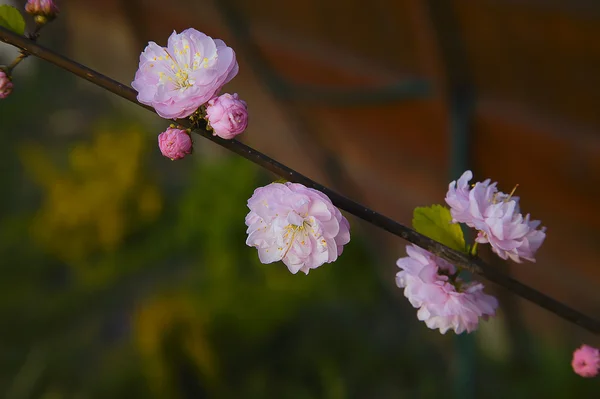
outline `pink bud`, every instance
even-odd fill
[[[158,136],[158,143],[162,154],[172,160],[181,159],[192,152],[192,141],[188,133],[184,130],[173,128],[169,128]]]
[[[43,17],[45,18],[44,22],[52,20],[56,17],[59,12],[59,10],[54,1],[50,0],[28,0],[25,6],[26,12],[36,17]]]
[[[587,345],[582,345],[581,347],[574,351],[573,355],[572,364],[573,370],[579,375],[583,377],[594,377],[597,375],[600,368],[600,350]]]
[[[3,99],[7,97],[11,94],[13,88],[13,84],[11,81],[10,77],[4,71],[0,70],[0,99]]]
[[[208,122],[214,133],[213,134],[225,139],[231,139],[245,130],[248,123],[248,118],[247,105],[245,101],[239,99],[237,93],[232,95],[227,93],[217,97],[215,97],[208,102],[206,113]]]

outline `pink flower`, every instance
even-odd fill
[[[600,350],[596,348],[586,345],[582,345],[581,347],[574,351],[573,356],[572,363],[573,370],[579,375],[583,377],[596,377],[600,368]]]
[[[490,179],[475,184],[472,190],[469,187],[469,182],[472,178],[472,172],[468,170],[456,181],[451,182],[446,196],[446,202],[451,208],[451,214],[454,222],[464,223],[471,227],[475,227],[476,222],[482,222],[483,218],[482,214],[493,199],[494,194],[497,193],[496,183],[490,184]]]
[[[520,212],[519,205],[519,198],[499,191],[496,187],[497,183],[493,183],[488,179],[483,182],[478,182],[470,189],[469,182],[472,177],[471,171],[466,171],[457,182],[451,182],[446,197],[446,202],[451,208],[451,213],[454,222],[463,223],[479,231],[476,241],[480,243],[490,243],[492,250],[503,259],[511,259],[517,262],[521,262],[521,258],[535,262],[534,255],[545,239],[545,227],[538,229],[540,221],[531,221],[529,214],[524,217]]]
[[[289,183],[275,183],[256,189],[248,202],[249,212],[245,220],[248,236],[246,244],[257,248],[260,261],[266,264],[282,260],[292,273],[303,272],[308,274],[310,269],[316,268],[323,264],[335,261],[343,250],[343,246],[350,241],[349,223],[346,219],[325,194],[299,184]]]
[[[406,246],[408,257],[400,258],[396,263],[402,270],[396,274],[396,282],[399,288],[404,288],[404,293],[413,307],[418,308],[417,316],[419,320],[424,321],[430,329],[439,329],[443,335],[450,329],[459,334],[465,331],[470,332],[477,328],[480,318],[486,320],[490,316],[494,316],[498,303],[495,297],[483,293],[483,284],[474,282],[470,283],[463,282],[458,275],[457,269],[451,264],[416,246]]]
[[[225,139],[231,139],[245,130],[248,123],[248,118],[247,105],[245,101],[239,99],[237,93],[232,95],[227,93],[209,100],[206,110],[206,115],[210,126],[213,130],[213,134]]]
[[[150,42],[140,57],[139,67],[131,86],[138,91],[137,101],[152,106],[161,117],[169,119],[186,117],[192,114],[201,106],[217,94],[225,84],[238,74],[238,66],[234,51],[221,40],[215,40],[201,32],[190,28],[179,34],[175,32],[169,37],[167,48],[158,46],[155,42]]]
[[[472,179],[473,176],[471,171],[466,171],[457,181],[453,181],[449,184],[449,188],[446,197],[446,202],[451,208],[451,213],[453,217],[453,222],[464,222],[470,218],[469,207],[470,204],[469,197],[470,190],[468,182]]]
[[[158,141],[160,150],[163,155],[173,160],[181,159],[192,152],[192,141],[188,133],[184,130],[173,128],[169,128],[158,136]]]
[[[32,15],[45,17],[47,20],[51,20],[55,18],[59,12],[59,10],[54,1],[50,0],[28,0],[25,6],[26,12]]]
[[[12,83],[10,78],[4,71],[0,70],[0,99],[4,99],[8,97],[11,93],[13,88],[13,83]]]
[[[539,249],[545,238],[545,227],[538,230],[541,221],[530,221],[530,215],[528,214],[523,218],[522,214],[518,213],[518,206],[515,201],[509,201],[490,205],[486,210],[484,214],[484,221],[476,226],[480,231],[476,239],[478,243],[490,243],[494,252],[503,259],[511,259],[516,262],[521,262],[521,258],[535,263],[534,253]]]

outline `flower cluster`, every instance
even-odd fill
[[[158,136],[159,149],[164,156],[174,160],[180,159],[192,152],[192,141],[189,134],[184,130],[171,127]]]
[[[248,236],[246,244],[257,248],[260,261],[266,264],[282,260],[292,273],[303,272],[308,274],[309,270],[334,261],[341,255],[343,248],[350,240],[349,222],[333,204],[325,194],[297,183],[275,183],[256,189],[248,202],[249,211],[245,220]]]
[[[239,68],[234,51],[221,40],[212,38],[194,29],[190,28],[180,33],[173,32],[168,40],[167,47],[162,47],[151,41],[140,56],[140,62],[132,86],[138,93],[137,98],[140,103],[152,106],[160,116],[167,119],[190,118],[194,123],[202,118],[206,119],[208,128],[216,135],[226,139],[231,139],[245,130],[248,122],[247,104],[236,95],[224,94],[219,96],[222,87],[237,75]],[[191,151],[178,152],[172,159],[178,159]]]
[[[451,207],[451,214],[455,223],[460,222],[478,230],[477,243],[489,243],[493,251],[503,259],[511,259],[519,263],[523,259],[535,262],[534,255],[545,239],[545,227],[539,228],[541,222],[530,219],[530,215],[523,216],[520,212],[518,197],[498,191],[496,184],[488,180],[475,183],[471,188],[468,183],[472,178],[472,171],[466,171],[458,180],[450,183],[445,202]]]
[[[4,99],[8,97],[11,93],[13,88],[13,84],[11,81],[10,77],[2,70],[0,70],[0,99]]]
[[[404,294],[409,300],[412,306],[419,309],[417,315],[418,319],[425,322],[430,329],[438,329],[443,334],[452,329],[455,333],[459,334],[465,331],[469,333],[477,328],[480,318],[486,320],[490,316],[494,316],[498,303],[495,297],[483,293],[483,284],[474,282],[470,283],[462,281],[455,266],[414,245],[406,246],[408,257],[400,258],[396,263],[402,270],[396,274],[397,287],[404,288]]]
[[[600,369],[600,350],[596,348],[587,345],[583,345],[573,352],[572,365],[574,372],[583,377],[593,377],[597,376]]]

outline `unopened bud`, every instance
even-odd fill
[[[13,84],[10,77],[5,71],[1,70],[0,71],[0,99],[3,99],[7,97],[11,94],[13,88]]]
[[[180,159],[191,153],[193,144],[189,134],[184,130],[173,128],[169,128],[158,136],[158,142],[161,153],[172,160]]]
[[[206,118],[209,123],[209,127],[213,130],[213,134],[225,139],[231,139],[245,130],[248,124],[248,116],[247,105],[245,101],[239,99],[237,93],[232,95],[227,93],[208,101],[206,109]]]
[[[59,10],[53,0],[28,0],[25,7],[26,12],[34,16],[34,18],[37,24],[42,25],[52,20],[56,17],[59,12]]]

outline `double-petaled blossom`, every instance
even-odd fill
[[[230,81],[238,72],[238,66],[234,51],[221,40],[212,38],[194,29],[190,28],[178,34],[174,32],[169,38],[167,47],[162,47],[153,42],[149,43],[140,57],[139,67],[131,86],[138,91],[137,101],[152,106],[161,117],[169,119],[186,117],[194,113],[198,108],[216,95],[226,83]]]
[[[31,15],[35,16],[37,22],[46,22],[52,20],[56,17],[59,12],[59,9],[53,0],[28,0],[25,6],[25,11]],[[44,18],[38,21],[37,17],[41,17]]]
[[[480,211],[485,208],[492,198],[494,193],[497,192],[496,183],[490,184],[490,179],[475,184],[471,190],[469,183],[473,176],[471,171],[466,171],[458,180],[450,183],[446,198],[446,202],[451,208],[451,214],[455,223],[460,222],[474,227],[474,221],[484,221]]]
[[[173,128],[168,128],[165,132],[161,133],[158,137],[159,148],[162,154],[172,160],[181,159],[192,152],[192,141],[190,135],[184,130]]]
[[[575,350],[573,354],[572,365],[574,372],[583,377],[593,377],[597,376],[600,369],[600,350],[596,348],[586,345],[582,345],[581,347]]]
[[[541,222],[532,220],[529,214],[524,216],[520,213],[519,204],[519,198],[498,191],[497,184],[487,180],[475,183],[471,188],[468,183],[472,178],[472,171],[466,171],[458,180],[450,183],[445,202],[451,207],[451,213],[454,222],[463,223],[479,231],[476,241],[480,243],[490,243],[492,250],[503,259],[511,259],[519,263],[523,259],[535,262],[535,252],[539,249],[545,238],[545,227],[539,228]]]
[[[227,93],[209,100],[206,109],[206,118],[214,134],[224,139],[231,139],[245,130],[248,124],[248,118],[247,105],[245,101],[240,100],[237,93],[232,94]]]
[[[396,274],[396,282],[399,288],[404,288],[404,293],[414,308],[418,308],[417,316],[419,320],[424,321],[430,329],[439,329],[443,335],[451,328],[457,334],[474,331],[478,325],[480,318],[486,320],[490,316],[494,316],[498,303],[495,297],[483,293],[483,284],[474,282],[468,283],[461,280],[455,266],[423,249],[410,244],[406,249],[408,256],[398,260],[397,264],[402,270]]]
[[[297,183],[275,183],[256,189],[248,202],[249,211],[245,220],[248,236],[246,244],[257,248],[260,261],[266,264],[281,260],[293,274],[301,271],[308,274],[310,269],[314,269],[323,264],[333,262],[341,255],[343,248],[350,240],[349,222],[333,204],[325,194]]]
[[[490,243],[493,252],[497,254],[503,259],[511,259],[519,263],[523,259],[535,262],[534,256],[537,251],[545,239],[545,228],[537,229],[540,225],[540,221],[531,221],[529,213],[524,217],[518,210],[518,204],[514,201],[509,201],[490,205],[484,214],[484,223],[480,224],[476,226],[480,231],[476,239],[478,243]]]
[[[4,99],[8,97],[11,93],[13,88],[13,84],[10,78],[6,73],[5,71],[1,70],[0,71],[0,99]]]

